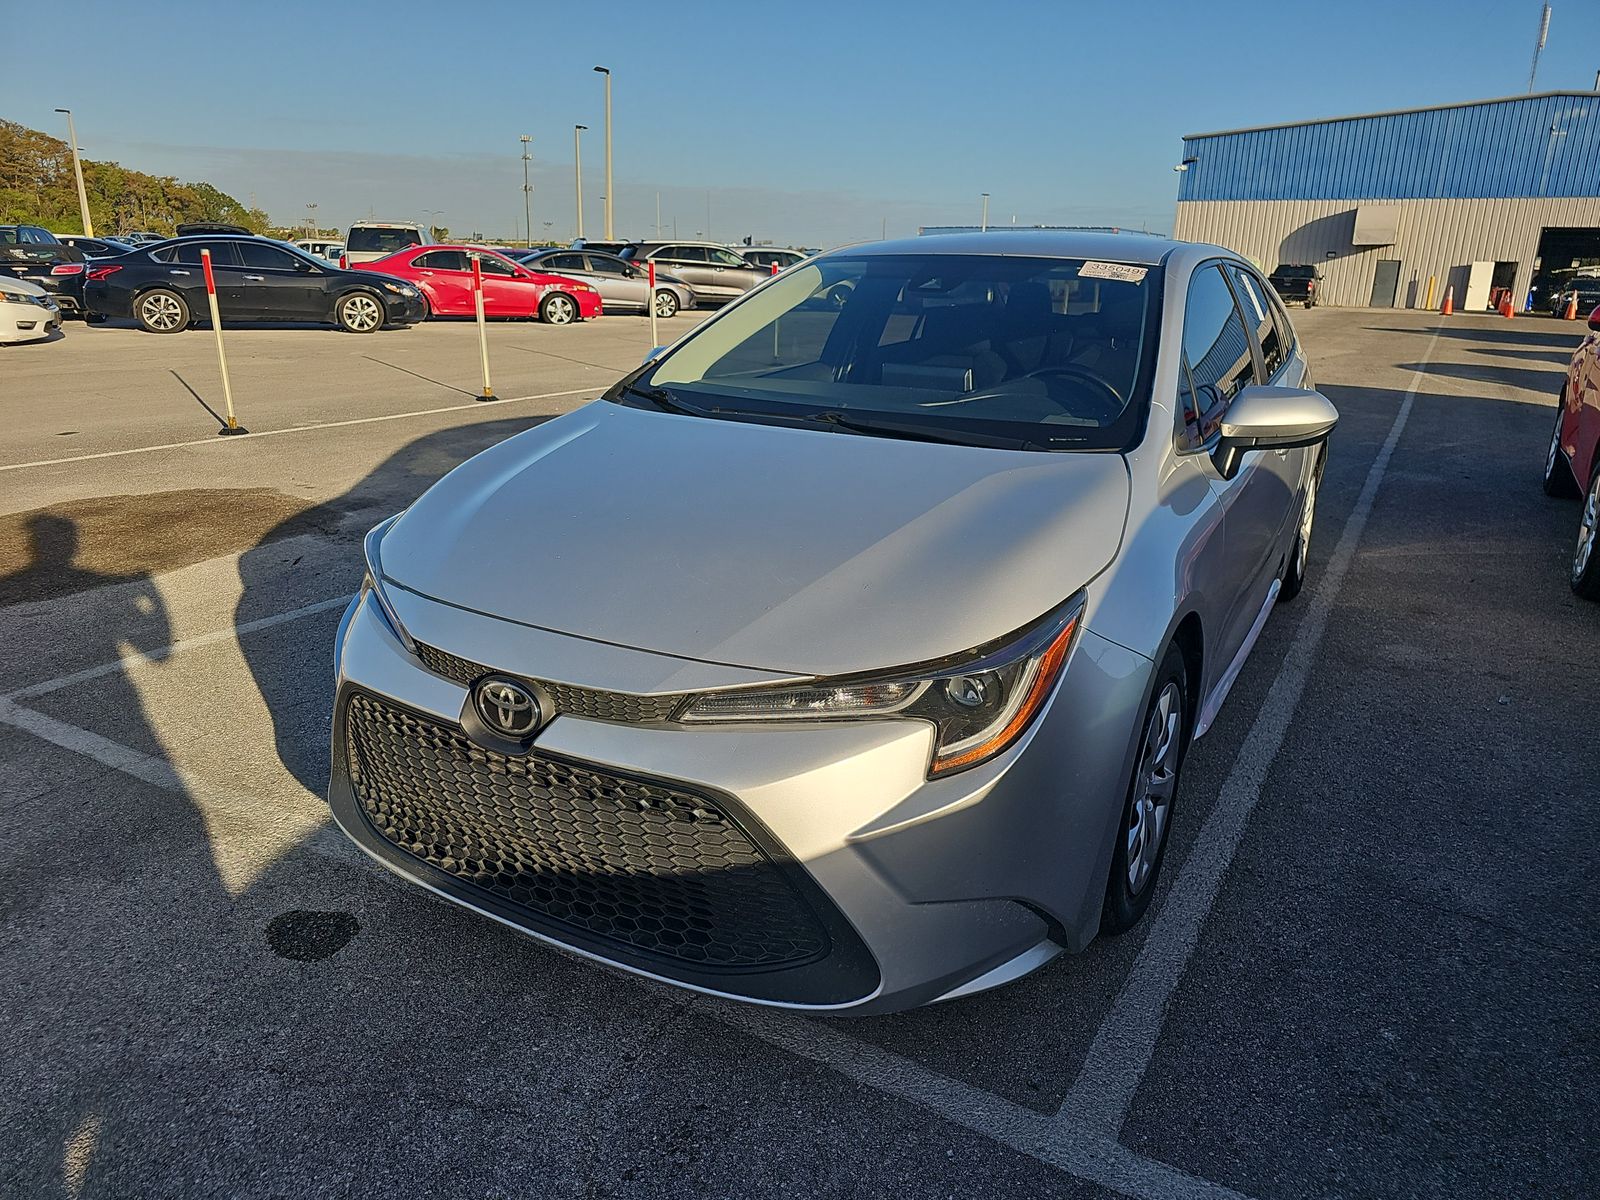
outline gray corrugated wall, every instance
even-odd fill
[[[1236,251],[1268,271],[1281,262],[1316,264],[1324,273],[1322,300],[1330,305],[1368,305],[1378,259],[1401,260],[1397,307],[1422,307],[1430,274],[1438,278],[1433,303],[1437,308],[1447,284],[1454,281],[1458,305],[1463,295],[1459,270],[1472,261],[1518,261],[1515,289],[1519,308],[1528,291],[1540,233],[1544,227],[1600,227],[1600,198],[1529,198],[1525,199],[1443,199],[1367,201],[1399,208],[1399,225],[1394,246],[1352,247],[1349,241],[1359,200],[1278,201],[1187,201],[1178,203],[1174,234],[1178,239],[1214,243]]]

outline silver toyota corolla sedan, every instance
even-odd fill
[[[342,829],[376,859],[412,882],[546,942],[694,990],[793,1008],[881,1012],[963,995],[1007,982],[1096,937],[1129,929],[1149,906],[1177,805],[1184,751],[1212,722],[1273,607],[1301,590],[1327,438],[1338,414],[1317,392],[1289,319],[1256,269],[1224,250],[1130,235],[1006,233],[912,239],[836,250],[770,279],[580,410],[518,435],[466,462],[366,539],[367,581],[339,627],[330,802]]]

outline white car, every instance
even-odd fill
[[[29,281],[0,274],[0,343],[15,343],[43,339],[61,327],[61,315],[58,305],[43,288]]]
[[[344,243],[336,240],[320,239],[299,239],[293,244],[308,253],[332,262],[337,263],[340,257],[345,251]]]

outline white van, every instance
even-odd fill
[[[374,221],[357,221],[351,227],[345,241],[345,257],[348,264],[372,261],[411,247],[433,244],[436,239],[431,228],[421,224]]]

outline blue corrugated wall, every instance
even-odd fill
[[[1600,93],[1542,95],[1441,109],[1352,118],[1252,131],[1185,138],[1183,157],[1197,159],[1181,177],[1178,200],[1298,200],[1600,196]]]

